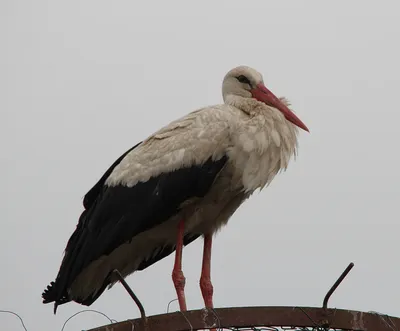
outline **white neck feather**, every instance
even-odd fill
[[[248,119],[239,126],[235,139],[232,159],[236,160],[236,166],[242,175],[242,182],[246,191],[253,191],[258,188],[261,189],[270,183],[278,172],[286,169],[290,160],[296,153],[298,128],[286,119],[280,111],[263,103],[251,98],[245,98],[238,96],[230,95],[225,98],[225,103],[239,109],[248,115]],[[282,102],[289,106],[289,102],[285,99],[281,98]]]

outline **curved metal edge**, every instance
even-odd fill
[[[338,329],[364,331],[387,331],[400,330],[400,318],[372,313],[339,309],[328,309],[309,307],[236,307],[232,308],[219,308],[212,310],[205,309],[156,315],[148,317],[144,320],[140,318],[112,324],[92,329],[87,331],[143,331],[147,330],[156,331],[181,331],[205,329],[213,327],[230,327],[275,326],[290,326],[307,327],[327,325],[331,328]]]

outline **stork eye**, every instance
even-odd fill
[[[242,83],[244,83],[250,85],[251,85],[251,83],[249,79],[243,75],[241,75],[237,77],[238,81]]]

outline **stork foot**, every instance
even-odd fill
[[[211,279],[207,277],[202,274],[200,281],[200,286],[206,309],[213,309],[213,286],[211,282]],[[210,331],[216,331],[216,328],[211,328]]]
[[[203,261],[202,266],[202,270],[200,280],[200,286],[205,305],[205,307],[209,309],[213,309],[213,292],[214,292],[210,274],[211,274],[211,261],[212,239],[212,234],[206,234],[204,237]],[[211,331],[216,331],[216,329],[212,327]]]

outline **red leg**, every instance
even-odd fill
[[[174,268],[173,267],[172,277],[177,294],[180,308],[181,311],[186,311],[187,309],[185,295],[184,291],[185,283],[185,279],[184,275],[182,271],[182,252],[183,248],[184,226],[184,220],[180,220],[178,227],[178,231],[176,248]]]
[[[212,234],[208,234],[204,236],[204,245],[203,256],[202,271],[200,281],[200,286],[202,293],[205,305],[208,308],[213,308],[213,286],[211,282],[210,271],[211,273],[211,260],[212,238]]]

